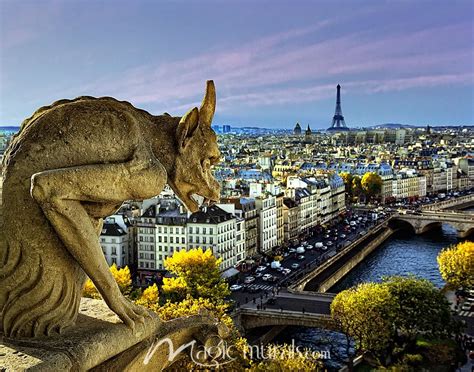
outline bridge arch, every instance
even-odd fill
[[[393,218],[389,220],[388,225],[392,230],[402,230],[409,231],[415,233],[416,233],[416,227],[409,221],[398,218]]]

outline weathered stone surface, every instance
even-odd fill
[[[20,131],[5,153],[3,165],[3,189],[0,224],[0,330],[8,337],[40,336],[61,333],[75,324],[82,290],[87,273],[108,305],[130,328],[139,327],[145,311],[123,297],[109,271],[98,240],[102,224],[102,218],[114,212],[124,200],[149,198],[160,193],[167,182],[191,211],[197,211],[198,205],[190,196],[196,193],[209,200],[218,200],[220,187],[210,172],[210,167],[220,159],[215,134],[210,127],[215,108],[215,91],[213,82],[209,81],[201,109],[193,108],[184,117],[154,116],[127,103],[110,98],[80,97],[74,100],[63,100],[39,109],[32,117],[24,121]],[[93,334],[99,336],[100,327]]]
[[[138,322],[134,334],[130,329],[120,322],[119,318],[100,300],[82,298],[77,324],[60,335],[31,338],[8,338],[4,337],[0,343],[0,366],[9,371],[85,371],[93,368],[97,371],[137,370],[144,371],[159,371],[170,363],[167,359],[167,347],[161,347],[154,354],[147,365],[143,361],[150,347],[156,339],[168,337],[176,347],[197,338],[203,338],[204,343],[206,338],[219,334],[218,326],[213,319],[205,316],[194,316],[182,318],[167,322],[161,322],[157,315],[150,312],[142,324]],[[221,332],[220,336],[227,336]]]

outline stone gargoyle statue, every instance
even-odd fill
[[[206,92],[200,109],[195,107],[182,117],[173,117],[168,114],[154,116],[125,102],[109,98],[80,97],[72,100],[61,100],[40,109],[23,122],[20,130],[6,151],[3,162],[3,190],[0,223],[0,330],[7,337],[33,337],[58,333],[75,324],[86,275],[90,277],[108,306],[132,330],[137,322],[142,322],[146,310],[124,298],[110,272],[98,240],[102,227],[102,218],[115,212],[125,200],[140,200],[158,195],[167,183],[192,213],[199,209],[199,199],[209,202],[218,200],[220,188],[211,173],[211,166],[219,161],[220,155],[215,134],[211,128],[216,100],[214,83],[208,80]]]

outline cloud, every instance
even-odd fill
[[[467,39],[471,25],[466,23],[434,27],[413,32],[395,31],[385,34],[369,31],[352,32],[329,37],[341,20],[326,20],[314,24],[281,32],[254,40],[238,47],[224,48],[185,59],[154,65],[138,66],[127,71],[119,77],[115,76],[105,78],[81,87],[79,94],[110,95],[129,100],[136,105],[145,105],[157,110],[180,114],[197,104],[201,98],[205,80],[212,78],[216,81],[218,92],[218,111],[228,111],[240,106],[252,107],[305,102],[328,98],[334,96],[334,85],[338,82],[359,93],[367,94],[446,85],[461,85],[472,84],[472,47]]]

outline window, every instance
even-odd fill
[[[154,269],[152,268],[154,268],[154,264],[152,261],[150,264],[150,268]]]
[[[112,258],[112,264],[117,264],[116,258]]]
[[[117,254],[116,249],[116,247],[112,247],[111,249],[111,253],[112,255],[116,255]]]
[[[206,234],[206,228],[204,226],[203,230],[203,234]]]
[[[185,244],[185,239],[183,236],[181,239],[181,243],[184,244]]]
[[[144,256],[143,253],[140,253],[139,256],[139,258],[143,259]]]

